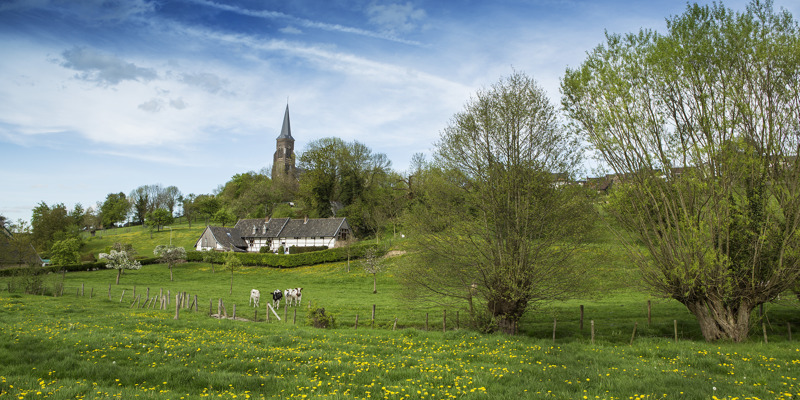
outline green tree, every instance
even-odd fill
[[[266,169],[258,173],[252,171],[247,173],[234,175],[229,182],[227,182],[217,196],[223,207],[228,209],[238,218],[263,218],[271,214],[274,206],[278,204],[284,197],[280,191],[273,188],[273,183],[266,173]]]
[[[187,255],[185,249],[182,247],[177,247],[169,245],[158,245],[154,250],[154,254],[159,257],[161,262],[167,264],[170,272],[170,280],[173,281],[173,272],[172,268],[175,264],[187,262]]]
[[[237,217],[233,212],[226,208],[220,208],[213,216],[212,220],[222,225],[223,227],[227,225],[235,223],[237,221]]]
[[[591,52],[579,69],[568,69],[562,85],[563,107],[621,181],[608,209],[620,224],[645,282],[658,293],[681,302],[695,316],[706,340],[729,339],[737,342],[747,339],[752,310],[792,287],[800,275],[800,164],[795,161],[800,149],[798,138],[800,103],[800,45],[798,24],[787,11],[774,12],[771,2],[753,1],[739,14],[716,3],[712,6],[688,5],[685,13],[668,19],[665,35],[643,30],[636,34],[608,35],[606,42]]]
[[[49,252],[51,246],[56,241],[79,236],[78,227],[74,223],[74,219],[69,213],[63,203],[56,204],[52,206],[48,206],[45,202],[41,202],[33,211],[31,222],[32,230],[32,238],[34,246],[42,252]]]
[[[195,209],[199,217],[204,218],[207,226],[209,221],[220,208],[222,206],[218,198],[213,195],[203,194],[197,196],[194,202]]]
[[[130,210],[131,205],[123,192],[111,193],[107,195],[106,199],[100,207],[100,217],[102,221],[102,225],[107,228],[113,227],[114,225],[125,221]]]
[[[80,239],[76,238],[68,238],[70,239],[65,239],[54,242],[50,250],[50,264],[58,266],[71,265],[80,263],[80,250],[82,243]]]
[[[232,251],[226,254],[225,258],[224,265],[226,269],[230,270],[231,274],[231,282],[229,294],[232,294],[233,282],[234,271],[241,267],[242,263],[238,256]]]
[[[441,135],[435,154],[435,165],[428,166],[418,179],[421,185],[407,220],[414,251],[403,266],[402,277],[418,293],[428,294],[442,301],[455,301],[467,306],[474,322],[491,321],[480,328],[490,330],[494,326],[507,333],[515,333],[518,321],[528,309],[548,300],[566,298],[578,292],[582,265],[577,253],[591,229],[594,217],[592,204],[584,189],[576,185],[555,185],[554,173],[573,172],[580,160],[581,150],[576,137],[559,125],[556,111],[535,81],[523,73],[515,72],[488,89],[479,91],[451,121]]]
[[[332,203],[346,207],[360,202],[365,203],[372,192],[378,188],[388,174],[391,163],[385,154],[372,152],[368,147],[356,141],[348,143],[338,138],[323,138],[310,143],[300,158],[300,166],[304,171],[300,179],[298,197],[301,201],[304,213],[313,217],[328,217],[333,215]]]
[[[171,224],[175,221],[171,213],[167,210],[163,208],[159,208],[147,214],[146,222],[148,226],[154,227],[159,231],[163,226]]]

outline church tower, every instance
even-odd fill
[[[291,178],[295,177],[294,139],[291,134],[290,120],[289,115],[289,108],[287,103],[282,127],[280,135],[277,139],[276,148],[273,159],[272,176],[273,181],[281,179]]]

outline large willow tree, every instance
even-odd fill
[[[574,137],[560,126],[556,112],[541,88],[527,75],[516,72],[487,89],[480,91],[466,105],[463,111],[455,114],[436,145],[433,165],[416,173],[415,181],[419,186],[407,224],[415,249],[403,271],[403,276],[418,294],[429,294],[440,300],[461,302],[482,329],[515,333],[519,320],[526,311],[543,300],[561,298],[575,293],[580,281],[579,272],[583,266],[575,256],[583,238],[592,226],[592,204],[580,187],[561,183],[557,179],[573,172],[580,159],[580,147]]]
[[[642,269],[645,282],[662,294],[680,301],[695,315],[706,340],[729,339],[738,342],[748,337],[752,310],[790,288],[798,280],[800,240],[800,166],[797,162],[800,128],[800,44],[797,24],[788,12],[775,12],[770,2],[753,1],[744,12],[736,13],[718,3],[712,6],[689,5],[683,14],[668,19],[666,35],[648,31],[625,35],[608,35],[607,42],[593,50],[578,69],[568,69],[562,85],[564,108],[620,180],[608,208],[631,235],[629,246]]]

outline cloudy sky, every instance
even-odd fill
[[[429,153],[440,132],[474,92],[517,70],[533,76],[558,105],[559,81],[567,66],[579,66],[587,51],[604,41],[604,32],[625,33],[644,27],[664,32],[665,17],[682,13],[687,2],[676,0],[499,0],[493,1],[273,0],[2,0],[0,10],[0,213],[13,221],[29,218],[37,203],[93,206],[114,191],[127,193],[145,184],[175,185],[185,194],[209,193],[236,174],[270,167],[285,108],[289,104],[296,151],[300,153],[311,140],[334,136],[350,141],[356,140],[389,157],[396,171],[405,171],[414,152]],[[800,16],[800,4],[795,0],[775,0],[775,5]],[[742,10],[745,1],[727,1],[725,5]]]

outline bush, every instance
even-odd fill
[[[336,322],[334,316],[330,314],[326,314],[325,308],[316,308],[312,306],[309,310],[308,315],[308,324],[316,328],[328,329],[332,329],[336,328]]]
[[[289,248],[289,253],[292,254],[299,254],[311,252],[329,250],[328,246],[315,246],[307,247],[293,246]]]
[[[287,255],[283,254],[261,253],[234,253],[245,266],[261,266],[275,268],[289,268],[335,262],[347,260],[348,256],[348,248],[343,247],[298,254],[291,254]],[[194,262],[203,262],[203,256],[208,255],[212,256],[213,262],[223,264],[226,252],[213,252],[191,251],[187,253],[187,261]],[[350,246],[349,251],[351,259],[362,258],[365,253],[367,248],[375,246],[366,243]],[[385,253],[386,249],[379,249],[380,255]]]

